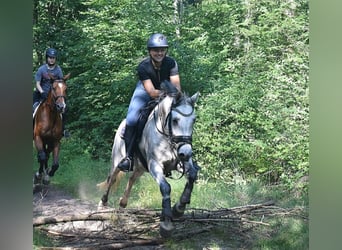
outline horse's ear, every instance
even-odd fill
[[[181,92],[177,89],[175,85],[173,85],[170,81],[166,80],[164,80],[161,84],[161,90],[167,94],[168,95],[172,97],[174,97],[178,98],[181,94]]]
[[[196,93],[192,96],[190,98],[192,103],[195,104],[193,103],[197,102],[198,98],[199,98],[199,94],[201,93],[198,92]]]
[[[63,77],[63,79],[64,81],[70,78],[71,73],[68,73],[67,75]]]
[[[160,114],[160,115],[164,116],[165,119],[166,117],[169,113],[171,111],[171,107],[174,100],[175,99],[169,96],[166,96],[162,101],[162,105],[160,105],[161,110],[159,110]]]

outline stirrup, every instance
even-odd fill
[[[124,157],[126,158],[122,159],[118,165],[118,167],[121,171],[126,172],[133,171],[133,159],[132,159],[129,157]]]

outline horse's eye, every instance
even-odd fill
[[[178,118],[174,118],[172,121],[173,126],[174,125],[177,125],[179,121],[179,119]]]

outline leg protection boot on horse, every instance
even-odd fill
[[[58,168],[59,168],[59,164],[58,163],[54,163],[56,164],[53,164],[51,169],[48,173],[49,176],[52,177],[53,177]]]
[[[126,152],[126,157],[118,164],[118,168],[122,171],[125,172],[132,171],[133,169],[133,165],[134,161],[133,156],[134,158],[134,153],[136,142],[136,126],[132,126],[126,125],[124,135],[125,144]]]

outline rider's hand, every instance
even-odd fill
[[[41,96],[43,100],[47,99],[48,95],[48,93],[44,91],[44,92],[41,93]]]

